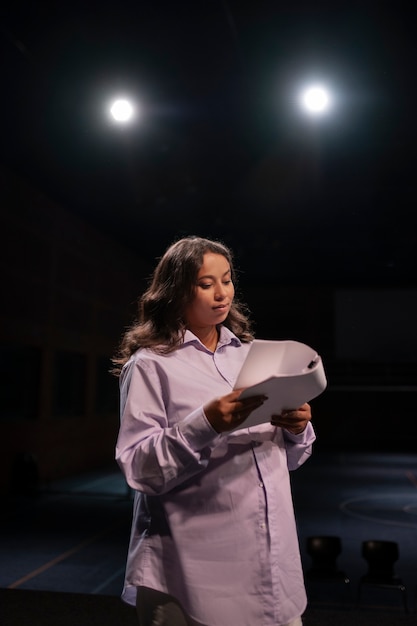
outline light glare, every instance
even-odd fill
[[[302,98],[302,103],[304,107],[309,113],[314,114],[321,114],[327,111],[330,105],[330,100],[329,95],[326,89],[320,86],[313,86],[304,91]]]
[[[134,111],[133,107],[129,101],[123,99],[119,99],[114,102],[110,110],[111,114],[115,121],[122,123],[128,122],[132,119]]]

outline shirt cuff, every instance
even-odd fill
[[[207,447],[214,447],[221,436],[211,425],[207,419],[202,406],[187,416],[185,419],[180,421],[178,425],[179,431],[181,435],[190,447],[194,450],[200,450]]]
[[[304,430],[300,434],[295,434],[283,428],[284,439],[293,443],[301,444],[306,443],[311,443],[315,438],[314,431],[311,423],[309,422]]]

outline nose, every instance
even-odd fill
[[[220,284],[218,284],[216,288],[215,295],[216,300],[222,300],[225,298],[227,294],[225,284],[224,286],[221,282]]]

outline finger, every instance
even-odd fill
[[[236,399],[240,397],[240,395],[244,392],[246,388],[238,388],[240,389],[235,389],[232,393],[233,397],[236,398]]]
[[[259,406],[264,403],[267,398],[265,395],[258,395],[256,396],[252,396],[241,400],[237,399],[236,405],[239,405],[239,410],[245,410],[250,408],[254,406]]]

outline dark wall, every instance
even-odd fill
[[[2,305],[0,311],[0,367],[1,371],[0,436],[3,443],[0,461],[0,487],[4,490],[24,481],[25,467],[35,466],[41,481],[49,481],[65,475],[112,462],[118,425],[118,381],[109,374],[110,362],[124,328],[131,322],[135,312],[135,302],[150,271],[144,262],[54,203],[11,173],[3,170],[0,174],[2,211],[0,216],[2,287]]]
[[[22,488],[32,480],[47,482],[63,476],[112,463],[119,421],[117,380],[109,375],[110,361],[123,331],[135,315],[137,297],[144,287],[152,269],[147,263],[57,205],[10,172],[0,171],[2,211],[0,217],[0,264],[2,271],[2,305],[0,309],[0,435],[3,445],[0,460],[0,489]],[[242,286],[242,295],[251,310],[257,338],[292,339],[312,345],[322,356],[328,379],[328,389],[312,402],[319,446],[335,449],[416,450],[417,362],[414,322],[417,305],[417,290],[409,287],[388,290],[369,286],[355,289],[324,285],[267,285],[253,281]],[[138,232],[138,241],[148,235]]]
[[[277,285],[257,290],[247,288],[245,293],[254,318],[257,338],[270,339],[294,339],[308,344],[318,351],[322,357],[328,381],[328,387],[322,395],[312,401],[314,421],[318,436],[317,446],[334,450],[415,451],[417,438],[417,335],[415,328],[417,309],[417,289],[410,286],[395,288],[369,286],[360,288],[312,285],[288,287]]]

